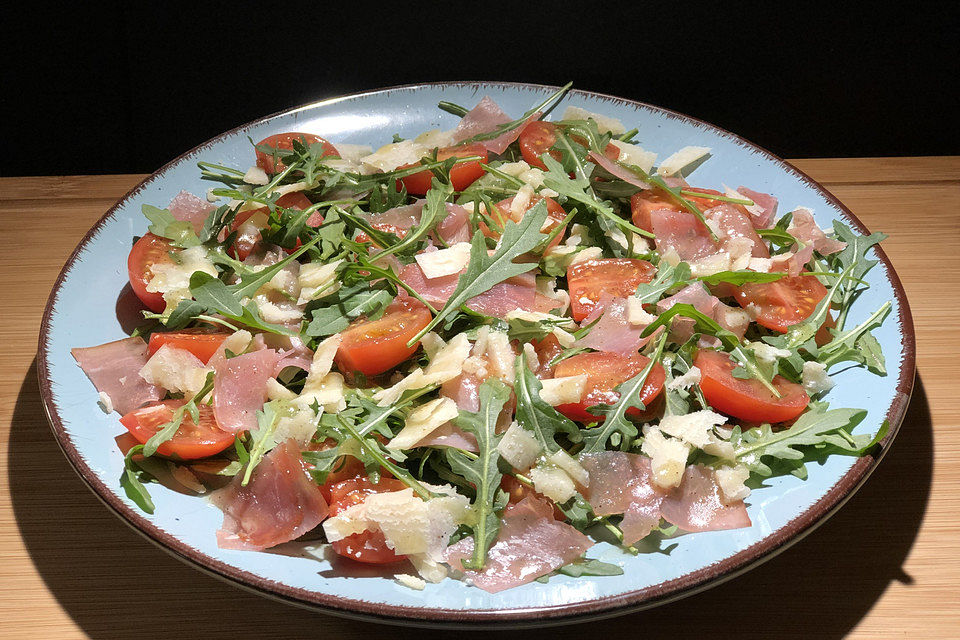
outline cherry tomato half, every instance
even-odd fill
[[[596,309],[603,294],[607,293],[614,297],[628,297],[634,294],[639,284],[650,282],[654,276],[656,270],[652,264],[644,260],[621,258],[603,258],[582,261],[570,266],[567,273],[568,287],[571,300],[571,312],[574,319],[579,322],[588,316]]]
[[[378,530],[373,531],[367,530],[344,538],[332,543],[333,550],[339,555],[367,564],[386,564],[403,560],[405,556],[395,554],[387,545],[383,533]],[[399,480],[383,477],[375,485],[365,475],[340,482],[330,487],[330,500],[329,515],[334,516],[346,509],[362,502],[368,496],[374,493],[384,493],[404,490],[407,486]]]
[[[206,365],[223,342],[231,334],[224,332],[213,332],[201,329],[186,329],[181,331],[164,333],[156,332],[151,334],[148,345],[148,352],[152,357],[162,346],[167,345],[173,348],[188,350]]]
[[[560,405],[555,408],[572,420],[584,422],[602,421],[605,416],[597,416],[587,411],[588,408],[600,404],[615,404],[621,395],[614,389],[620,384],[639,374],[649,362],[648,358],[639,354],[628,356],[606,352],[593,352],[574,356],[558,363],[554,371],[554,377],[563,377],[587,374],[586,388],[580,402]],[[665,378],[663,367],[658,362],[651,370],[641,391],[641,400],[648,408],[651,403],[662,391]],[[629,409],[627,414],[637,418],[645,413],[638,408]]]
[[[185,460],[205,458],[216,454],[231,446],[235,439],[235,434],[221,430],[216,421],[212,408],[205,404],[198,406],[200,421],[195,425],[189,414],[185,416],[177,432],[172,439],[160,445],[157,450],[161,455],[178,457]],[[123,416],[119,422],[143,445],[158,431],[160,426],[173,420],[173,411],[184,404],[185,400],[167,400],[140,408]]]
[[[472,156],[479,156],[480,160],[455,164],[450,172],[451,184],[455,190],[462,191],[484,174],[481,163],[486,163],[488,159],[487,149],[482,144],[473,144],[473,145],[450,147],[439,149],[437,153],[437,159],[441,161],[452,157],[461,158]],[[430,188],[434,176],[430,170],[426,169],[400,179],[410,195],[425,195]],[[402,169],[418,166],[417,164],[408,164],[397,168]],[[396,188],[400,189],[399,182]]]
[[[491,216],[500,227],[504,228],[507,220],[520,221],[525,213],[542,200],[546,202],[548,215],[547,226],[541,230],[543,234],[548,234],[565,220],[566,213],[560,204],[551,198],[533,195],[520,217],[515,216],[511,209],[516,196],[504,199],[496,204],[496,209]],[[478,226],[484,235],[497,240],[502,233],[494,229],[490,229],[487,224],[481,221]],[[563,234],[561,233],[549,243],[548,247],[555,247],[561,242]]]
[[[162,264],[175,264],[169,253],[175,250],[167,239],[155,235],[151,233],[147,233],[134,244],[128,256],[128,275],[131,287],[138,298],[151,310],[157,313],[163,313],[166,304],[160,292],[147,292],[147,285],[153,277],[152,266]]]
[[[776,423],[793,419],[800,415],[809,403],[809,397],[801,385],[794,383],[779,375],[774,377],[773,385],[781,395],[779,399],[758,380],[736,378],[732,373],[737,364],[724,353],[708,350],[700,350],[693,363],[701,370],[700,387],[708,403],[714,408],[726,414],[751,422],[761,423],[765,422]]]
[[[547,153],[557,161],[561,161],[562,155],[559,151],[552,148],[557,138],[556,132],[557,128],[553,123],[541,121],[533,121],[525,126],[518,139],[522,157],[531,166],[546,170],[546,167],[540,157]],[[604,156],[614,161],[618,159],[620,154],[619,148],[609,142],[604,150]],[[586,147],[588,142],[579,136],[569,136],[572,140]]]
[[[356,320],[342,333],[342,341],[334,360],[342,373],[358,371],[367,376],[372,376],[385,372],[412,356],[419,346],[419,342],[408,348],[406,343],[430,323],[432,317],[430,312],[419,303],[395,302],[386,309],[383,316],[376,320],[370,320],[363,318]]]
[[[233,256],[240,260],[246,259],[254,250],[261,239],[259,230],[267,225],[269,218],[269,209],[265,206],[238,213],[231,227],[231,231],[236,231],[238,235],[229,251]],[[304,210],[314,204],[301,192],[290,192],[277,199],[276,204],[287,209]],[[313,212],[306,222],[308,226],[316,227],[323,223],[323,217],[317,212]],[[300,247],[299,238],[295,247]]]
[[[755,305],[757,315],[756,322],[762,326],[781,333],[786,332],[789,327],[806,319],[812,314],[818,304],[828,293],[827,288],[813,275],[800,275],[793,277],[785,277],[772,282],[745,284],[735,289],[735,295],[738,302],[744,308],[751,304]]]
[[[323,156],[339,156],[337,149],[328,141],[314,134],[295,132],[289,132],[269,136],[258,142],[257,147],[261,145],[283,150],[293,150],[293,141],[305,142],[308,146],[317,143],[323,146]],[[256,152],[256,165],[268,174],[280,173],[285,167],[282,161],[278,161],[275,166],[273,154],[258,150]]]

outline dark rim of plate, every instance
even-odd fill
[[[915,335],[911,313],[903,287],[888,257],[879,246],[874,249],[897,300],[904,352],[895,396],[885,414],[891,427],[877,454],[857,459],[847,473],[819,500],[782,527],[755,544],[718,562],[665,582],[621,594],[561,605],[493,610],[465,610],[399,606],[353,599],[287,586],[214,559],[164,531],[125,502],[92,471],[64,429],[52,391],[48,365],[48,345],[51,317],[61,286],[82,250],[121,206],[174,166],[225,138],[280,116],[338,102],[381,94],[419,91],[430,88],[467,87],[479,92],[488,87],[551,93],[558,87],[537,84],[475,81],[422,83],[389,87],[327,99],[266,116],[221,134],[172,160],[128,192],[95,223],[82,239],[59,274],[44,310],[39,339],[38,374],[43,404],[57,442],[80,477],[106,505],[126,523],[167,552],[201,570],[241,588],[295,605],[340,616],[411,626],[454,627],[514,627],[554,625],[616,616],[652,607],[700,592],[730,579],[771,558],[805,536],[835,512],[855,493],[882,459],[898,431],[910,400],[915,374]],[[817,182],[786,161],[735,134],[695,118],[657,106],[590,91],[572,90],[570,94],[645,110],[711,130],[759,154],[822,195],[861,234],[869,233],[867,227],[845,206]]]

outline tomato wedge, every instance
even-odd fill
[[[151,310],[157,313],[162,313],[165,309],[166,304],[160,292],[147,292],[147,285],[153,277],[152,266],[160,264],[175,264],[169,253],[175,249],[168,240],[151,233],[147,233],[134,244],[128,256],[128,275],[131,288],[138,298]]]
[[[214,455],[232,446],[236,435],[220,429],[216,421],[211,407],[202,403],[198,406],[200,421],[195,425],[188,413],[173,438],[158,447],[158,452],[165,456],[175,456],[185,460],[204,458]],[[171,421],[173,417],[173,411],[184,404],[185,400],[167,400],[142,407],[127,414],[120,419],[121,424],[143,445],[158,431],[160,426]]]
[[[701,370],[701,381],[699,385],[708,403],[714,408],[726,414],[746,421],[760,423],[777,423],[794,419],[802,413],[809,403],[809,397],[803,387],[778,375],[773,378],[773,385],[781,395],[779,399],[758,380],[735,378],[732,373],[737,364],[724,353],[708,350],[700,350],[693,363]]]
[[[827,288],[813,275],[800,275],[793,277],[785,277],[775,281],[766,283],[747,283],[735,289],[735,296],[739,304],[745,308],[751,304],[756,305],[756,322],[760,325],[777,332],[786,332],[789,327],[806,319],[812,314],[818,304],[828,293]]]
[[[461,192],[484,174],[481,163],[486,163],[488,159],[487,149],[481,143],[472,145],[441,148],[437,153],[437,159],[441,161],[452,157],[461,158],[472,156],[480,156],[480,160],[455,164],[450,172],[450,178],[454,189]],[[425,195],[430,188],[434,176],[430,170],[426,169],[420,172],[399,179],[406,188],[408,193],[414,195]],[[403,169],[418,166],[414,163],[401,166],[397,169]],[[396,188],[400,188],[399,182]]]
[[[640,228],[652,232],[651,213],[656,210],[667,209],[675,211],[685,211],[687,210],[659,189],[639,191],[630,197],[631,217],[634,224]],[[685,199],[695,204],[702,212],[724,203],[710,198],[684,195]],[[717,190],[686,187],[684,191],[694,191],[702,193],[706,196],[713,195],[723,195]],[[746,215],[748,215],[741,205],[735,205]]]
[[[167,345],[173,348],[188,350],[206,365],[223,342],[231,334],[224,332],[213,332],[201,329],[186,329],[181,331],[164,333],[156,332],[151,334],[148,345],[148,353],[153,356],[162,346]]]
[[[615,404],[621,395],[614,389],[620,384],[639,374],[649,362],[648,358],[639,354],[628,356],[606,352],[593,352],[574,356],[558,363],[554,371],[554,377],[566,377],[587,374],[586,389],[580,402],[560,405],[555,408],[570,419],[582,422],[602,421],[605,416],[597,416],[587,411],[588,408],[600,404]],[[663,389],[665,374],[662,366],[658,362],[652,369],[641,391],[641,400],[648,408],[654,399],[658,397]],[[629,409],[627,414],[636,417],[642,416],[645,412],[637,408]]]
[[[266,227],[269,219],[269,210],[266,206],[237,213],[230,230],[238,232],[238,236],[228,251],[239,260],[244,260],[253,252],[261,238],[259,229]],[[290,192],[277,199],[276,204],[281,207],[289,209],[304,210],[314,204],[301,192]],[[315,212],[307,219],[306,224],[313,227],[319,226],[324,221],[319,212]],[[244,223],[249,223],[255,228],[243,228]],[[298,239],[296,247],[301,246]]]
[[[546,170],[546,166],[541,159],[541,155],[548,154],[556,160],[560,162],[562,155],[559,150],[552,149],[557,139],[556,131],[557,127],[553,123],[541,121],[533,121],[525,126],[518,139],[522,157],[531,166]],[[619,158],[620,152],[619,148],[609,142],[604,151],[604,155],[608,158],[615,161]],[[577,135],[569,137],[580,145],[587,146],[587,141]]]
[[[335,146],[325,139],[313,134],[297,132],[289,132],[269,136],[258,142],[257,146],[263,145],[283,150],[292,150],[294,140],[305,142],[308,146],[312,144],[321,144],[323,148],[323,156],[340,156]],[[278,173],[284,169],[285,165],[280,160],[275,164],[273,154],[258,150],[256,152],[256,165],[262,169],[268,174]]]
[[[408,348],[406,343],[430,323],[432,317],[430,312],[419,303],[395,302],[386,309],[383,316],[376,320],[370,320],[363,318],[356,320],[342,333],[342,341],[334,360],[342,373],[351,373],[357,371],[367,376],[372,376],[385,372],[412,356],[419,346],[419,342]]]
[[[333,550],[339,555],[367,564],[386,564],[401,561],[405,556],[395,554],[387,545],[384,535],[380,530],[372,531],[368,530],[351,535],[332,543]],[[383,476],[375,485],[368,477],[363,476],[342,481],[331,486],[329,513],[331,517],[348,508],[361,503],[370,494],[393,492],[405,489],[406,485],[401,481]]]
[[[566,213],[561,205],[551,198],[533,195],[524,210],[524,214],[542,200],[546,202],[548,215],[547,226],[540,230],[545,234],[549,233],[564,221]],[[515,196],[496,202],[496,209],[491,216],[496,224],[504,228],[507,220],[512,220],[519,223],[523,216],[515,217],[511,209]],[[484,235],[497,240],[502,233],[494,229],[490,229],[487,224],[481,221],[478,226]],[[562,232],[549,243],[548,247],[557,246],[562,240]]]
[[[583,260],[570,266],[567,273],[568,287],[571,300],[571,311],[574,319],[579,322],[588,316],[596,309],[603,294],[607,293],[614,297],[627,297],[634,294],[639,284],[650,282],[655,274],[655,267],[649,262],[637,259],[617,258]]]

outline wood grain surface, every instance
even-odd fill
[[[918,376],[907,418],[888,456],[860,492],[828,522],[792,548],[746,574],[712,590],[663,607],[607,621],[531,632],[497,632],[497,638],[573,638],[586,634],[611,637],[864,638],[960,638],[960,397],[958,393],[960,338],[956,298],[960,280],[960,157],[944,158],[824,159],[796,160],[795,164],[827,187],[870,227],[890,234],[884,245],[907,290],[917,330]],[[392,628],[335,618],[294,608],[230,587],[168,556],[115,518],[77,477],[54,442],[40,403],[35,360],[38,330],[44,303],[61,265],[92,223],[143,176],[0,178],[0,441],[4,450],[0,456],[0,636],[7,638],[318,638],[366,638],[384,634],[398,639],[448,636],[450,632]],[[455,632],[458,638],[480,638],[482,632]]]

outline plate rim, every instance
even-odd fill
[[[290,604],[343,617],[411,626],[454,627],[514,627],[555,625],[616,616],[664,604],[713,587],[746,572],[798,542],[835,513],[860,488],[885,455],[901,426],[913,389],[916,364],[916,338],[910,307],[900,278],[881,246],[873,248],[885,271],[898,304],[898,321],[903,341],[903,355],[895,395],[886,412],[890,427],[876,455],[858,458],[848,471],[816,502],[760,541],[722,560],[670,580],[619,594],[566,604],[492,610],[450,609],[399,605],[357,600],[286,585],[257,575],[215,559],[166,532],[124,502],[89,467],[66,432],[52,391],[47,354],[52,314],[65,279],[88,244],[125,203],[186,158],[238,133],[279,117],[343,101],[394,92],[453,87],[481,89],[490,88],[557,90],[557,86],[534,83],[494,81],[454,81],[404,84],[357,92],[315,101],[267,115],[229,129],[175,157],[133,187],[102,215],[80,240],[58,274],[44,308],[39,335],[37,370],[43,407],[57,443],[76,472],[98,498],[126,524],[171,555],[200,570],[246,590]],[[700,119],[659,106],[594,91],[572,89],[569,94],[649,111],[718,133],[738,145],[754,151],[825,198],[862,235],[870,231],[832,192],[789,162],[738,135]]]

